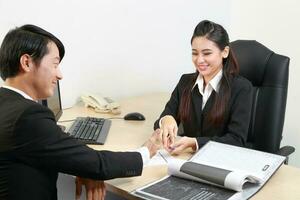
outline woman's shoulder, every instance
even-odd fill
[[[178,88],[184,88],[188,85],[193,84],[192,82],[195,80],[196,80],[197,73],[190,73],[186,74],[182,74],[179,81],[177,85]]]
[[[194,76],[197,76],[197,73],[195,72],[193,73],[189,73],[181,75],[181,77],[179,81],[180,82],[188,82],[196,77]]]
[[[233,79],[232,83],[232,87],[236,89],[248,89],[248,90],[253,88],[252,84],[249,80],[242,76],[238,75],[239,76],[235,76]]]

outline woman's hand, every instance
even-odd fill
[[[170,151],[170,144],[171,146],[174,142],[177,135],[178,128],[177,125],[176,121],[173,116],[169,115],[165,115],[161,120],[160,134],[161,140],[161,141],[163,145],[166,150]]]
[[[197,144],[196,144],[197,142],[195,138],[187,137],[186,136],[181,138],[180,139],[170,146],[171,151],[168,151],[172,154],[178,154],[182,153],[185,149],[190,148],[191,148],[195,151],[197,148]]]
[[[81,195],[82,191],[82,186],[84,185],[86,189],[86,199],[89,200],[104,200],[104,199],[106,192],[104,181],[95,180],[77,177],[76,178],[76,199],[79,199]]]

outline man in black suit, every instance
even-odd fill
[[[98,181],[120,177],[127,177],[141,175],[143,163],[156,153],[157,147],[154,142],[156,133],[139,149],[135,152],[121,152],[97,151],[90,148],[64,133],[57,125],[53,113],[47,108],[38,104],[37,100],[47,98],[53,94],[57,81],[63,78],[59,68],[59,64],[64,56],[64,47],[60,40],[50,33],[34,25],[25,25],[8,32],[3,41],[0,51],[0,65],[1,77],[6,83],[0,90],[0,199],[23,199],[52,200],[57,199],[56,181],[59,172],[70,174],[84,178],[77,179],[78,183],[85,184],[89,195],[89,199],[103,199],[103,181]]]

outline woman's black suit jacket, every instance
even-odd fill
[[[202,96],[200,93],[197,84],[191,91],[192,94],[191,99],[191,122],[182,122],[177,119],[178,111],[184,88],[187,86],[196,75],[195,73],[191,74],[186,74],[182,75],[181,79],[172,93],[170,100],[166,104],[165,108],[160,117],[154,124],[154,129],[159,128],[159,119],[166,115],[172,115],[176,120],[178,125],[182,123],[184,131],[182,135],[196,138],[200,148],[210,140],[244,147],[247,139],[252,103],[252,85],[248,80],[240,76],[233,78],[231,85],[231,96],[225,113],[224,122],[218,126],[213,125],[207,118],[207,115],[212,106],[216,94],[214,90],[205,105],[204,109],[202,111]]]
[[[5,88],[0,88],[0,191],[0,200],[4,199],[15,200],[19,199],[42,200],[53,200],[57,199],[56,181],[57,181],[58,172],[61,172],[82,177],[103,180],[121,177],[135,176],[141,174],[143,165],[140,153],[134,152],[121,152],[97,151],[90,148],[73,138],[64,133],[57,125],[53,113],[47,108],[33,101],[27,99],[15,92]]]

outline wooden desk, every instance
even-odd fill
[[[108,136],[105,145],[92,145],[91,147],[98,150],[102,150],[123,151],[135,149],[141,146],[150,136],[153,131],[153,124],[162,111],[170,95],[165,93],[157,93],[129,98],[120,101],[122,113],[119,117],[131,112],[140,112],[145,116],[146,120],[144,121],[127,121],[120,119],[112,119],[112,125]],[[250,199],[257,200],[264,200],[268,199],[277,200],[300,200],[300,192],[299,188],[300,184],[300,169],[291,166],[283,165],[279,169],[262,189],[254,196]],[[123,178],[106,181],[109,190],[117,191],[126,196],[126,192],[131,192],[138,188],[163,177],[167,174],[167,166],[153,166],[144,168],[142,176],[130,178]],[[90,109],[79,105],[69,109],[65,110],[61,119],[62,120],[74,119],[78,116],[93,116],[106,118],[117,117],[112,115],[95,113]],[[63,124],[68,126],[68,122]]]

